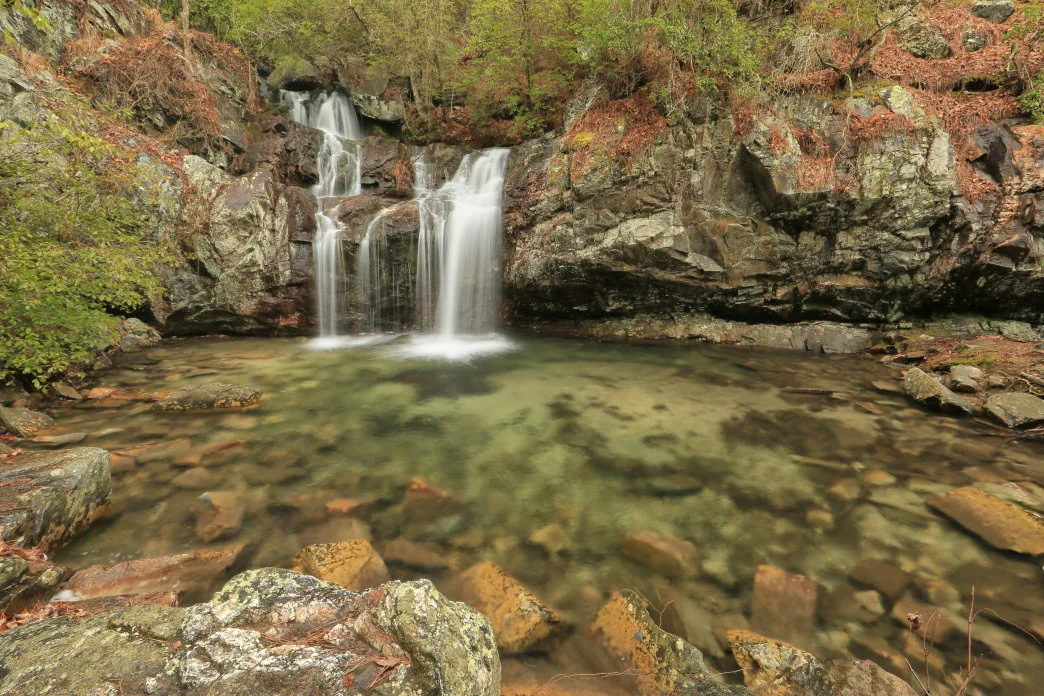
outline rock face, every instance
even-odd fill
[[[826,664],[813,655],[791,645],[746,631],[729,631],[728,638],[733,654],[742,669],[746,683],[758,696],[917,696],[910,685],[871,662],[863,660],[839,660]]]
[[[904,382],[904,391],[911,398],[921,404],[947,412],[961,414],[971,414],[974,410],[967,401],[944,386],[940,379],[917,368],[912,368],[907,372]]]
[[[648,604],[638,594],[631,591],[615,592],[607,604],[601,608],[590,630],[595,638],[612,658],[625,669],[633,671],[636,691],[641,696],[751,696],[751,692],[742,687],[727,687],[715,681],[699,650],[681,639],[659,628],[650,616]]]
[[[45,414],[20,407],[8,407],[0,406],[0,423],[11,432],[22,437],[30,437],[54,426],[54,420]]]
[[[383,560],[367,539],[356,539],[350,541],[311,545],[305,548],[294,557],[292,565],[293,569],[338,585],[350,590],[358,590],[378,585],[388,581],[389,575]]]
[[[263,394],[259,388],[220,383],[209,383],[195,386],[180,388],[157,402],[155,408],[159,411],[191,411],[242,407],[257,403]]]
[[[639,318],[651,328],[658,321],[664,337],[686,336],[676,328],[705,313],[725,319],[776,323],[826,319],[849,322],[879,322],[941,308],[978,309],[999,316],[1039,322],[1044,272],[1032,258],[1044,240],[1039,169],[1044,157],[1044,130],[1036,125],[989,126],[976,136],[984,155],[970,165],[1000,187],[976,204],[963,199],[951,137],[902,87],[883,88],[876,96],[884,106],[856,98],[847,108],[905,125],[866,144],[845,149],[845,116],[827,100],[811,96],[784,98],[787,121],[763,116],[742,124],[711,102],[693,102],[646,148],[627,157],[611,150],[617,125],[625,131],[641,118],[612,117],[612,103],[592,87],[581,92],[571,106],[564,131],[525,143],[513,150],[507,178],[505,296],[511,322],[587,334]],[[839,168],[818,180],[809,173],[825,170],[812,140],[842,148]],[[1035,214],[1020,221],[999,213],[1005,205],[1024,206],[1036,200]],[[615,127],[608,135],[597,127],[597,115],[606,113]],[[1000,244],[1017,237],[1020,245]]]
[[[1044,424],[1044,400],[1030,394],[1022,393],[1004,393],[990,396],[985,407],[988,414],[999,422],[1012,428],[1029,428]]]
[[[0,538],[13,545],[39,548],[46,551],[59,547],[108,512],[111,483],[108,452],[95,448],[76,448],[44,453],[23,453],[5,465],[0,473],[0,518]]]
[[[962,487],[930,499],[929,504],[968,530],[997,548],[1035,556],[1044,555],[1044,523],[1037,517],[1017,505],[999,499],[987,492],[974,487]]]
[[[362,594],[287,570],[263,569],[244,573],[234,578],[208,603],[185,609],[143,605],[78,621],[70,617],[43,620],[0,635],[0,667],[5,675],[0,690],[4,696],[33,693],[113,693],[109,686],[118,682],[126,693],[234,695],[289,696],[302,693],[389,696],[425,696],[436,692],[448,696],[499,696],[500,666],[489,621],[464,605],[447,601],[428,581],[387,584]]]
[[[498,648],[505,653],[525,653],[540,649],[562,628],[562,619],[556,611],[546,605],[528,589],[491,562],[483,562],[467,570],[459,576],[462,600],[490,619],[494,629]]]

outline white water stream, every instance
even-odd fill
[[[343,313],[347,279],[343,268],[340,224],[325,213],[325,201],[335,197],[358,195],[361,191],[361,144],[364,134],[354,108],[346,96],[337,91],[316,94],[285,91],[280,96],[289,109],[291,119],[324,132],[324,138],[317,159],[319,182],[313,189],[319,204],[316,215],[317,231],[313,246],[320,339],[335,339],[339,333],[339,324]]]

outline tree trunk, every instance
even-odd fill
[[[191,63],[192,57],[192,53],[190,33],[189,22],[189,0],[181,0],[181,20],[183,36],[183,51],[185,59]]]

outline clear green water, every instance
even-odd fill
[[[1027,627],[1044,616],[1041,567],[1031,559],[997,552],[931,511],[927,498],[958,485],[978,485],[1043,511],[1044,449],[981,423],[933,415],[911,407],[901,396],[872,389],[871,380],[895,381],[900,373],[870,360],[744,349],[609,344],[518,336],[521,350],[464,365],[391,358],[388,346],[318,353],[299,340],[207,339],[169,342],[125,361],[96,384],[146,392],[215,380],[263,387],[265,400],[254,409],[204,414],[154,414],[144,402],[93,401],[70,405],[58,420],[63,430],[89,433],[86,443],[117,451],[148,442],[172,442],[114,477],[114,514],[64,551],[60,560],[76,567],[198,548],[190,506],[202,491],[173,484],[196,453],[215,443],[238,439],[245,443],[207,461],[206,490],[238,491],[248,512],[245,523],[231,539],[249,544],[240,566],[283,565],[304,545],[369,532],[378,548],[400,535],[428,544],[460,570],[479,560],[495,561],[562,612],[576,629],[552,657],[506,660],[505,674],[539,679],[561,672],[588,671],[585,627],[612,590],[629,586],[672,608],[664,614],[670,628],[686,633],[723,670],[730,669],[709,627],[731,627],[729,615],[750,615],[753,577],[758,565],[769,564],[813,577],[829,591],[840,587],[859,560],[876,557],[898,565],[914,579],[908,594],[935,602],[959,621],[974,583],[978,602]],[[918,660],[887,599],[881,617],[854,616],[837,603],[824,602],[810,648],[824,658],[847,653],[875,659],[895,673],[904,650]],[[982,694],[1037,694],[1044,677],[1041,646],[985,614],[976,623],[975,653],[983,655],[975,692]],[[691,582],[669,582],[618,553],[620,538],[645,529],[689,539],[701,550],[703,573]],[[416,475],[466,500],[466,512],[425,528],[400,525],[393,508]],[[933,650],[933,682],[962,667],[967,649],[962,636]],[[344,517],[325,517],[322,503],[336,497],[371,499],[365,527]],[[447,587],[454,570],[422,571],[390,564],[393,577],[427,576]]]

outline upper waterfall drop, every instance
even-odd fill
[[[323,132],[324,136],[317,158],[319,182],[312,188],[320,203],[316,216],[317,230],[313,246],[320,339],[336,339],[339,335],[339,326],[344,313],[344,297],[346,293],[347,279],[343,267],[340,224],[325,213],[325,200],[335,197],[360,195],[361,191],[361,141],[365,136],[353,105],[344,94],[336,90],[316,94],[286,91],[280,95],[293,120]]]

